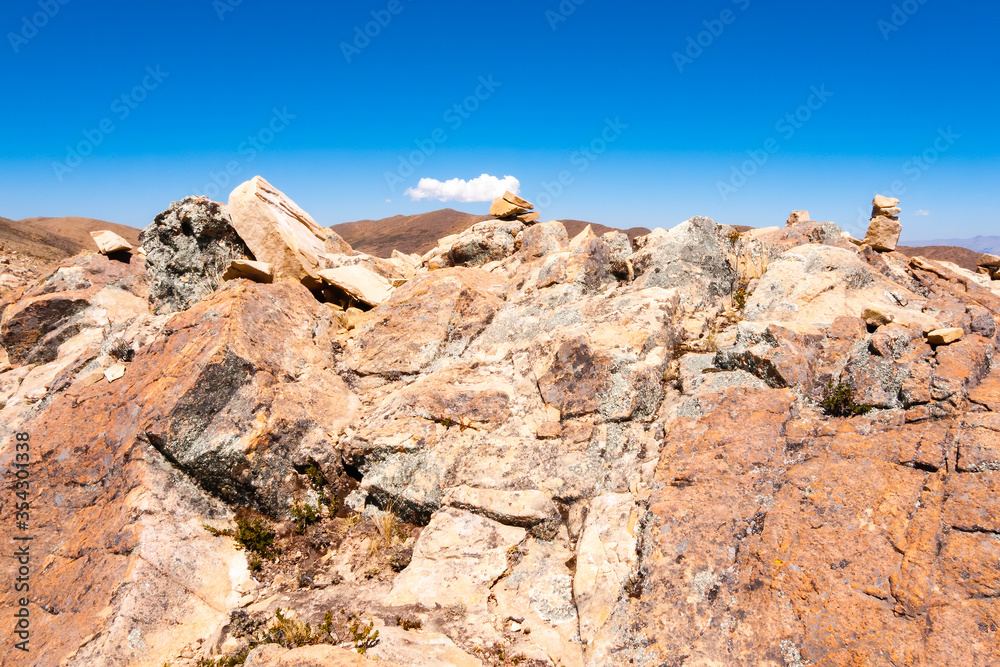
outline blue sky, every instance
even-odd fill
[[[192,0],[94,3],[81,0],[8,0],[0,11],[3,142],[0,146],[0,217],[82,215],[143,227],[172,201],[197,192],[225,201],[232,187],[259,172],[325,224],[443,208],[486,213],[487,202],[413,200],[404,193],[421,181],[513,176],[546,219],[579,218],[616,226],[671,226],[693,215],[707,215],[727,224],[782,225],[790,210],[802,208],[860,235],[872,195],[897,193],[902,200],[905,239],[1000,234],[1000,133],[996,129],[999,7],[993,3],[932,0],[776,2],[745,0],[651,4],[594,0],[543,0],[491,3],[408,0],[369,0],[347,3]]]

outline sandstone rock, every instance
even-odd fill
[[[995,269],[1000,268],[1000,255],[987,254],[981,256],[978,262],[979,266]]]
[[[555,522],[559,517],[558,510],[547,495],[538,491],[506,491],[474,488],[465,485],[449,490],[441,501],[445,505],[479,514],[505,525],[529,528],[544,522]]]
[[[327,283],[336,287],[344,292],[353,299],[372,307],[382,304],[390,297],[393,291],[393,286],[390,281],[363,265],[355,265],[323,270],[318,272],[319,276]]]
[[[744,313],[747,320],[760,322],[832,324],[838,317],[860,318],[867,310],[875,311],[903,326],[915,326],[927,332],[941,327],[941,322],[922,310],[923,300],[920,295],[889,279],[851,251],[837,247],[809,244],[786,252],[770,263],[765,274],[747,301]]]
[[[880,208],[889,208],[896,207],[901,201],[897,198],[892,198],[881,195],[876,195],[873,200],[873,206]]]
[[[566,230],[561,222],[553,221],[530,226],[525,229],[521,236],[521,243],[520,252],[526,257],[531,258],[542,257],[557,252],[563,251],[568,248],[569,240]]]
[[[246,279],[261,283],[271,283],[274,279],[274,274],[272,266],[265,262],[261,262],[242,259],[237,259],[232,261],[229,267],[223,275],[223,280],[232,280],[240,278]]]
[[[947,345],[961,340],[964,336],[964,331],[960,328],[945,328],[932,331],[927,334],[928,342],[933,345]]]
[[[573,584],[574,594],[580,619],[580,639],[589,644],[608,619],[631,577],[636,574],[638,530],[640,515],[631,494],[607,494],[591,500],[586,524],[577,546],[577,565]]]
[[[101,253],[106,255],[122,251],[130,251],[133,247],[129,242],[114,232],[105,230],[106,231],[95,231],[90,233]]]
[[[537,211],[533,212],[520,214],[517,217],[518,220],[527,225],[536,222],[541,219],[541,214]]]
[[[413,665],[419,665],[429,667],[482,667],[482,661],[461,650],[448,636],[435,632],[422,631],[418,632],[407,631],[397,627],[383,627],[379,628],[379,643],[366,651],[365,656],[377,661],[381,665],[392,665],[402,667]],[[363,662],[370,667],[371,660]]]
[[[791,226],[796,224],[810,221],[811,219],[808,211],[802,210],[795,210],[797,211],[792,211],[786,223],[786,226]]]
[[[110,367],[104,371],[104,375],[109,383],[122,378],[126,372],[126,365],[118,363]]]
[[[880,216],[872,219],[865,238],[865,243],[878,251],[886,252],[895,250],[897,244],[903,227],[897,222],[884,216]]]
[[[258,261],[267,262],[273,266],[276,279],[289,278],[300,281],[310,289],[318,289],[323,282],[318,274],[322,255],[326,253],[352,254],[351,247],[333,232],[320,226],[292,200],[261,177],[257,176],[238,187],[231,193],[228,206],[234,228]]]
[[[185,310],[209,295],[223,282],[223,275],[235,259],[254,259],[243,241],[237,233],[225,206],[202,197],[189,197],[171,204],[169,209],[157,215],[153,222],[140,233],[140,242],[147,252],[145,261],[151,284],[151,300],[157,312],[171,312]]]
[[[418,604],[429,607],[436,605],[464,605],[470,614],[480,617],[486,615],[488,591],[507,568],[507,551],[521,542],[526,536],[525,529],[503,525],[471,513],[447,507],[436,513],[417,541],[412,561],[394,581],[392,589],[383,602],[391,607]]]
[[[501,196],[495,199],[492,204],[490,210],[490,215],[501,219],[513,217],[524,214],[533,209],[534,205],[508,191]]]

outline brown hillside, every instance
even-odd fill
[[[928,259],[951,262],[961,267],[975,272],[982,253],[958,246],[931,246],[913,247],[897,246],[898,251],[910,257],[920,255]]]
[[[394,249],[409,254],[423,254],[435,247],[441,238],[461,232],[479,222],[490,219],[491,216],[470,214],[450,209],[444,209],[410,216],[399,215],[379,220],[363,220],[335,225],[330,227],[357,250],[380,257],[389,257]],[[589,223],[597,235],[616,230],[607,226],[575,220],[563,220],[570,237],[580,233]],[[646,228],[635,228],[625,231],[631,239],[649,233]]]
[[[134,245],[138,245],[138,238],[140,230],[125,225],[94,219],[71,216],[66,217],[38,217],[22,219],[17,223],[29,226],[34,230],[47,233],[68,239],[80,247],[73,253],[86,249],[96,249],[90,234],[91,231],[110,230],[121,236]]]

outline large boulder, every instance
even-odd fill
[[[706,301],[730,294],[737,275],[726,255],[733,242],[728,240],[732,229],[722,227],[709,218],[695,217],[674,227],[668,231],[657,229],[647,236],[636,239],[636,251],[631,260],[636,276],[636,283],[643,287],[677,288],[682,295],[682,301],[692,307],[697,307]]]
[[[171,204],[170,208],[160,214],[140,233],[140,242],[146,253],[146,265],[151,285],[151,299],[157,312],[173,312],[186,310],[212,293],[223,281],[223,277],[234,260],[254,258],[234,228],[226,206],[203,197],[189,197]]]
[[[229,199],[229,209],[235,229],[257,260],[271,264],[274,270],[276,279],[289,278],[300,281],[311,290],[319,289],[324,284],[319,274],[322,256],[326,253],[351,254],[351,247],[333,231],[322,227],[291,199],[259,175],[235,188]]]

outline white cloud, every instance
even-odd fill
[[[515,194],[519,193],[520,183],[515,177],[507,175],[502,179],[486,174],[468,181],[457,178],[442,182],[435,179],[425,178],[421,179],[416,188],[409,188],[404,194],[410,197],[412,201],[428,200],[468,202],[484,202],[491,201],[508,190]]]
[[[921,209],[919,210],[914,211],[914,215],[917,216],[929,216],[930,212],[926,210]]]

